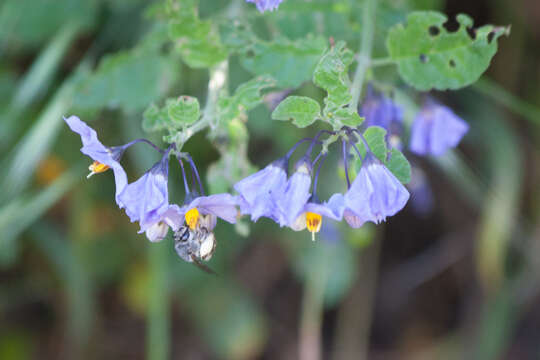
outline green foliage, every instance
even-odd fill
[[[434,88],[439,90],[452,89],[457,89],[471,84],[477,80],[487,68],[497,49],[497,39],[502,35],[510,33],[508,28],[487,25],[474,30],[474,37],[469,34],[473,26],[472,19],[462,14],[456,17],[460,25],[458,30],[454,32],[447,31],[443,25],[447,20],[446,16],[438,12],[428,11],[426,12],[414,12],[408,15],[406,26],[398,24],[389,31],[387,39],[387,46],[390,56],[398,65],[398,69],[401,76],[406,82],[419,90],[427,90]]]
[[[153,103],[144,111],[143,116],[142,126],[144,131],[149,132],[155,132],[166,129],[169,122],[168,113],[167,107],[159,108]]]
[[[74,101],[75,108],[83,109],[120,108],[127,112],[139,110],[163,95],[177,78],[177,65],[169,58],[154,51],[134,49],[126,52],[121,52],[105,57],[100,63],[96,71],[81,82],[78,87]]]
[[[6,42],[20,46],[38,46],[51,37],[64,25],[68,22],[79,25],[83,28],[88,28],[93,26],[97,14],[98,2],[94,1],[64,0],[4,0],[0,5],[0,22],[2,29],[0,32],[0,44]]]
[[[167,101],[167,109],[168,115],[170,119],[173,124],[179,127],[192,124],[198,120],[200,116],[200,107],[197,98],[192,97],[188,96],[180,96],[177,100],[172,100]]]
[[[381,162],[386,162],[388,152],[385,138],[386,134],[386,130],[384,128],[377,126],[371,126],[365,130],[363,136],[372,152]]]
[[[211,20],[200,20],[197,14],[195,6],[181,2],[176,4],[178,8],[173,10],[170,15],[169,30],[169,34],[182,58],[188,66],[195,68],[204,68],[216,65],[227,58],[227,52],[221,43],[218,32],[212,25]]]
[[[318,61],[326,46],[325,38],[308,36],[308,37],[296,41],[292,41],[282,38],[276,39],[272,42],[258,41],[244,52],[241,61],[244,67],[252,73],[258,75],[269,74],[277,80],[277,86],[285,88],[297,87],[312,77],[313,71]]]
[[[346,48],[344,42],[340,42],[333,46],[327,50],[318,63],[313,74],[313,82],[326,91],[328,95],[324,100],[325,106],[323,113],[324,117],[337,129],[345,125],[354,127],[360,125],[363,121],[355,109],[348,107],[349,103],[353,100],[349,88],[350,84],[350,80],[348,76],[348,68],[353,60],[353,54],[350,50]]]
[[[389,151],[387,147],[386,135],[386,131],[384,128],[377,126],[371,126],[364,131],[363,136],[373,155],[383,163],[393,174],[401,182],[406,184],[411,180],[411,168],[410,164],[404,155],[399,150],[394,148]],[[353,170],[358,172],[362,164],[362,159],[356,158]],[[357,146],[362,156],[365,156],[366,152],[365,145],[360,141]]]
[[[243,114],[259,105],[263,99],[261,92],[265,89],[270,88],[275,86],[276,82],[273,78],[268,75],[263,75],[252,79],[238,86],[233,96],[228,96],[221,94],[218,100],[218,115],[221,121],[227,122],[239,117]]]
[[[310,125],[320,117],[320,106],[318,102],[308,97],[294,96],[289,96],[278,105],[272,114],[272,119],[277,120],[291,120],[293,124],[300,128],[302,128]]]
[[[386,160],[386,165],[390,171],[394,174],[399,181],[405,184],[410,182],[411,178],[411,168],[410,164],[406,158],[400,150],[394,148],[391,151],[389,157],[387,162]]]

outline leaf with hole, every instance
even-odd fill
[[[387,38],[386,43],[391,59],[397,63],[399,73],[406,82],[419,90],[428,90],[433,88],[438,90],[457,89],[472,84],[485,72],[497,50],[497,39],[503,35],[508,35],[510,28],[487,25],[473,30],[473,22],[471,18],[463,14],[456,16],[460,27],[454,32],[448,31],[443,25],[447,22],[447,17],[439,12],[427,11],[409,13],[406,25],[399,24],[390,29]]]

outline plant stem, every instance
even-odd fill
[[[220,93],[227,83],[228,71],[228,62],[226,59],[210,71],[210,78],[208,88],[207,100],[204,109],[202,118],[194,124],[184,130],[176,136],[176,148],[179,153],[186,141],[198,132],[203,130],[207,127],[214,129],[217,125],[215,113],[218,99]]]
[[[358,63],[351,86],[351,90],[352,100],[350,106],[351,109],[357,109],[359,100],[361,93],[366,71],[370,63],[373,42],[375,27],[375,20],[376,0],[366,0],[364,4],[362,26],[362,35],[360,47],[360,51],[357,55],[357,61]]]
[[[167,242],[162,242],[149,245],[149,261],[151,276],[150,274],[151,282],[149,287],[148,330],[146,348],[147,360],[165,360],[169,358],[170,340],[170,320],[169,301],[167,281],[167,265],[168,251]]]
[[[523,117],[532,123],[540,125],[540,108],[537,107],[517,97],[505,89],[495,82],[487,78],[483,77],[473,85],[473,89],[497,102],[501,103],[517,114]]]
[[[327,279],[326,270],[321,274],[317,274],[313,273],[308,276],[305,283],[303,299],[302,300],[302,311],[300,323],[299,344],[299,360],[317,360],[321,359],[321,332],[324,296],[324,290]]]
[[[371,59],[370,63],[369,64],[370,67],[375,67],[382,66],[391,65],[395,63],[390,57],[384,57],[386,58],[381,58]]]

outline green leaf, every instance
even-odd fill
[[[326,106],[325,113],[329,111],[334,111],[351,101],[351,95],[349,91],[349,85],[350,81],[348,75],[348,68],[353,59],[353,55],[351,51],[346,48],[344,42],[338,42],[335,46],[330,48],[321,58],[316,67],[313,74],[313,82],[326,91],[328,95],[325,101]]]
[[[388,151],[385,138],[386,134],[386,130],[384,128],[377,126],[371,126],[365,130],[363,135],[371,151],[378,159],[384,163],[386,163]]]
[[[291,120],[296,127],[302,128],[310,125],[320,117],[320,106],[318,102],[308,97],[294,96],[289,96],[280,103],[275,109],[272,114],[272,119],[277,120]]]
[[[169,59],[156,52],[134,50],[127,52],[120,52],[106,57],[101,61],[97,70],[79,84],[73,106],[87,110],[105,108],[121,108],[128,112],[140,110],[164,94],[176,79],[177,70],[175,70],[178,66]]]
[[[183,126],[192,124],[198,120],[200,116],[200,107],[197,98],[192,97],[188,96],[181,96],[175,100],[171,99],[167,101],[167,109],[168,115],[171,121],[175,125],[179,126]]]
[[[326,42],[324,38],[307,36],[309,37],[293,42],[282,38],[277,39],[272,42],[267,42],[261,41],[256,43],[244,53],[241,59],[242,65],[250,72],[258,75],[269,74],[277,80],[277,85],[284,88],[297,87],[311,78],[316,65],[326,46]]]
[[[330,48],[321,58],[316,67],[313,76],[313,82],[318,86],[326,90],[328,96],[324,99],[325,107],[323,111],[324,117],[330,121],[336,129],[345,125],[355,127],[360,125],[364,119],[358,115],[357,111],[348,106],[352,99],[349,89],[350,81],[348,74],[348,68],[352,62],[353,58],[353,53],[345,47],[345,42],[338,42],[335,46]]]
[[[364,120],[364,117],[359,116],[358,112],[353,110],[349,108],[339,108],[333,112],[329,112],[326,114],[331,120],[334,124],[337,120],[340,124],[352,127],[356,127],[362,124]]]
[[[175,42],[176,47],[186,64],[193,68],[204,68],[213,66],[226,59],[228,55],[226,50],[221,43],[219,33],[212,26],[212,21],[203,21],[199,19],[196,13],[196,9],[190,4],[186,5],[179,3],[180,8],[171,15],[172,19],[169,24],[169,36]]]
[[[166,107],[161,109],[157,107],[153,102],[148,108],[144,111],[143,116],[142,126],[144,131],[149,132],[153,132],[162,130],[167,128],[168,116],[168,112]]]
[[[489,25],[473,30],[473,22],[471,18],[462,14],[456,17],[460,25],[458,30],[454,32],[448,32],[443,25],[447,21],[447,17],[439,12],[429,11],[411,13],[407,18],[407,25],[398,24],[389,31],[386,43],[391,58],[397,63],[399,73],[406,82],[419,90],[427,90],[434,88],[439,90],[452,89],[457,89],[474,83],[488,67],[492,58],[497,50],[497,40],[500,36],[509,34],[509,28]],[[469,31],[474,31],[474,36],[469,35]]]
[[[218,115],[221,121],[228,122],[234,119],[245,115],[245,113],[259,105],[263,99],[262,90],[275,86],[276,82],[273,78],[267,75],[263,75],[252,79],[238,86],[233,96],[229,96],[221,95],[218,101]]]
[[[410,182],[411,176],[411,168],[410,164],[404,155],[399,150],[395,148],[391,150],[390,156],[386,164],[387,168],[394,174],[399,181],[405,184]]]

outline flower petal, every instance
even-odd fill
[[[116,200],[119,205],[119,196],[127,184],[127,176],[121,165],[114,157],[109,147],[106,147],[98,140],[96,131],[90,127],[76,116],[71,116],[68,118],[63,118],[70,128],[70,129],[80,135],[83,146],[80,151],[94,160],[106,165],[110,167],[113,171],[115,179],[116,191]]]
[[[237,204],[238,206],[238,201],[237,197],[226,193],[221,194],[213,194],[215,195],[197,197],[187,206],[186,210],[196,207],[202,214],[211,214],[221,218],[230,223],[235,223],[238,215]]]

